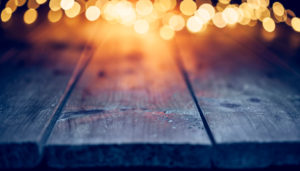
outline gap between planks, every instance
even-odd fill
[[[187,87],[188,90],[195,104],[199,114],[201,118],[207,134],[214,148],[216,146],[216,142],[211,130],[207,122],[203,112],[198,101],[196,96],[192,85],[187,71],[183,64],[183,63],[181,59],[181,53],[177,44],[177,40],[175,38],[173,45],[174,48],[173,48],[176,55],[174,55],[174,59],[177,66]]]
[[[59,102],[54,111],[54,113],[52,119],[48,122],[50,122],[47,127],[46,127],[41,139],[41,144],[39,145],[43,146],[46,142],[50,135],[53,129],[56,122],[60,116],[61,112],[73,90],[76,84],[80,78],[86,67],[91,59],[93,55],[93,50],[91,50],[91,52],[87,49],[88,44],[87,42],[86,46],[81,54],[81,55],[77,64],[73,72],[65,90],[62,96],[59,101]]]
[[[49,122],[48,126],[45,130],[43,136],[42,136],[40,145],[42,149],[43,150],[45,149],[41,146],[45,145],[57,121],[61,115],[62,110],[67,102],[72,92],[80,78],[89,64],[94,55],[94,51],[93,46],[91,47],[89,46],[90,44],[93,40],[94,39],[90,37],[87,41],[79,60],[73,72],[65,90],[62,96],[59,101],[58,105],[54,111],[53,117]],[[100,45],[101,47],[108,38],[110,34],[109,32]],[[98,24],[97,23],[94,29],[93,27],[93,35],[97,33]]]

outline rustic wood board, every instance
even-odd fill
[[[15,168],[34,167],[40,162],[43,142],[48,132],[57,111],[66,93],[68,81],[69,81],[75,66],[82,52],[82,48],[75,47],[63,48],[63,49],[43,44],[38,45],[29,45],[23,48],[9,50],[14,52],[5,53],[6,57],[0,58],[0,168]]]
[[[101,45],[76,86],[57,123],[47,143],[45,157],[49,166],[62,168],[66,167],[125,166],[150,166],[173,167],[210,167],[211,145],[194,102],[174,61],[170,47],[154,35],[147,35],[140,37],[134,33],[118,31],[113,31],[114,35],[105,43]]]
[[[216,143],[215,147],[215,151],[212,159],[215,166],[221,168],[249,168],[266,167],[272,165],[287,165],[300,164],[300,115],[299,111],[300,107],[300,88],[296,86],[299,82],[299,77],[270,63],[255,55],[244,46],[240,45],[229,37],[223,35],[217,31],[208,32],[199,36],[177,39],[177,43],[181,53],[181,60],[184,64],[194,91]],[[289,79],[284,78],[288,75]]]
[[[300,62],[299,56],[300,52],[300,34],[292,30],[284,25],[277,25],[275,33],[268,33],[264,31],[262,27],[255,27],[250,29],[243,26],[236,27],[234,32],[229,29],[225,29],[223,32],[231,39],[237,42],[241,46],[245,47],[249,50],[250,54],[255,55],[278,67],[288,71],[290,73],[296,74],[296,75],[300,76],[300,72],[299,68]]]

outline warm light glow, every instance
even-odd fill
[[[179,15],[174,15],[170,18],[169,23],[169,25],[173,30],[178,31],[182,30],[183,29],[185,25],[185,21],[183,17]]]
[[[218,12],[218,14],[217,12],[213,18],[213,23],[216,27],[220,28],[224,28],[227,24],[224,20],[221,12]]]
[[[152,10],[153,10],[153,6],[151,1],[149,0],[139,0],[136,4],[136,10],[139,15],[145,16],[151,14]]]
[[[142,34],[143,34],[147,33],[149,29],[149,25],[147,21],[142,19],[138,20],[134,23],[134,29],[137,33]]]
[[[260,5],[261,7],[265,7],[265,8],[269,6],[270,2],[270,0],[260,0]]]
[[[15,0],[11,0],[7,1],[7,2],[5,6],[6,8],[10,8],[12,11],[13,12],[17,9],[17,5]]]
[[[52,11],[51,9],[48,13],[48,20],[53,23],[57,22],[61,19],[63,14],[62,10]]]
[[[275,15],[279,16],[283,16],[285,12],[285,10],[283,6],[280,2],[277,2],[273,3],[273,4],[272,8]]]
[[[300,18],[296,17],[294,17],[293,19],[292,17],[291,23],[292,27],[295,31],[300,32]]]
[[[29,8],[33,9],[37,9],[39,6],[39,4],[35,1],[37,0],[28,0],[27,5],[28,8],[31,9]]]
[[[50,0],[49,5],[49,6],[52,11],[57,11],[61,9],[60,5],[60,1],[62,0]]]
[[[273,19],[268,17],[264,19],[263,22],[263,28],[268,32],[273,32],[274,31],[276,26],[275,27],[275,23]]]
[[[272,39],[273,41],[276,36],[276,32],[266,32],[265,30],[261,30],[261,35],[264,40],[268,42],[272,41]]]
[[[101,11],[102,9],[105,5],[105,3],[106,5],[109,0],[97,0],[95,4]]]
[[[92,6],[88,7],[85,13],[86,18],[90,21],[94,21],[98,19],[100,17],[100,13],[101,13],[99,8],[96,6]]]
[[[114,10],[117,15],[115,16],[119,23],[126,25],[132,25],[134,22],[136,18],[136,14],[131,3],[132,2],[126,1],[120,1],[115,5]]]
[[[198,9],[195,14],[196,16],[200,18],[206,23],[211,19],[210,14],[208,13],[209,12],[204,9]]]
[[[177,2],[176,0],[155,0],[154,3],[155,10],[156,8],[157,10],[162,12],[166,12],[173,9],[176,6]]]
[[[213,6],[211,4],[206,3],[202,4],[199,8],[200,9],[206,10],[209,14],[210,18],[208,19],[212,19],[215,14],[215,10]]]
[[[81,7],[79,3],[77,2],[75,2],[73,6],[71,6],[73,7],[65,11],[66,16],[70,18],[74,18],[75,17],[80,13]]]
[[[113,24],[121,24],[127,26],[133,27],[136,32],[141,34],[148,33],[151,24],[151,29],[159,32],[162,38],[168,40],[168,33],[174,33],[183,29],[186,25],[188,30],[193,33],[203,31],[212,24],[216,27],[221,28],[228,26],[232,28],[236,23],[246,26],[252,27],[261,21],[264,29],[262,29],[263,34],[268,35],[268,32],[274,32],[277,23],[285,23],[299,33],[299,19],[292,10],[286,8],[279,2],[275,2],[270,5],[270,0],[241,0],[240,2],[228,0],[220,0],[213,2],[210,0],[140,0],[133,1],[129,0],[41,0],[9,0],[3,1],[2,6],[6,5],[1,12],[1,22],[8,22],[18,7],[23,6],[26,2],[28,9],[24,15],[24,23],[31,24],[37,20],[37,10],[41,4],[48,4],[50,9],[48,13],[48,20],[53,23],[57,22],[65,15],[70,18],[74,18],[84,13],[87,20],[92,21],[99,19],[102,14],[103,19]]]
[[[37,0],[35,1],[39,4],[43,4],[48,1],[46,0]]]
[[[229,4],[231,0],[219,0],[220,3],[225,4]]]
[[[38,16],[38,14],[36,10],[34,9],[28,9],[25,13],[23,18],[25,23],[27,24],[31,24],[35,22]]]
[[[192,0],[183,0],[180,4],[180,11],[185,15],[190,16],[194,14],[194,13],[197,9],[196,3]]]
[[[271,17],[271,13],[270,13],[269,9],[265,8],[259,8],[259,9],[255,11],[255,14],[257,18],[261,21],[263,21],[264,18]]]
[[[233,24],[237,23],[239,18],[238,12],[233,8],[228,7],[222,12],[222,16],[225,22],[232,25]]]
[[[26,1],[27,0],[17,0],[16,3],[17,1],[17,6],[19,6],[19,7],[24,5]]]
[[[247,2],[251,8],[255,9],[259,9],[261,5],[261,1],[263,0],[247,0]]]
[[[113,1],[109,1],[108,3],[104,5],[103,10],[103,14],[105,19],[109,21],[115,20],[118,16],[117,15],[115,8],[115,3],[114,5]]]
[[[75,2],[74,0],[61,0],[60,5],[62,9],[66,10],[71,9]]]
[[[175,34],[174,30],[170,27],[168,26],[163,26],[160,30],[160,36],[165,40],[169,40],[173,38]]]
[[[201,31],[202,28],[204,23],[203,22],[200,18],[196,16],[194,16],[190,17],[187,21],[187,27],[190,32],[195,33]]]
[[[2,10],[1,15],[1,21],[4,22],[8,22],[10,20],[12,13],[12,12],[11,8],[7,7],[6,8]]]
[[[249,6],[245,3],[241,4],[239,7],[239,11],[241,12],[240,16],[241,14],[241,18],[239,19],[239,23],[242,25],[248,25],[251,21],[251,10]]]

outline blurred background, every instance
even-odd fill
[[[157,0],[66,0],[0,0],[0,7],[1,11],[0,34],[1,51],[14,47],[20,48],[49,41],[56,42],[60,42],[60,46],[74,43],[77,44],[87,44],[88,41],[91,46],[97,46],[100,41],[109,33],[113,34],[118,33],[127,34],[131,36],[136,36],[145,40],[149,39],[149,35],[153,36],[157,36],[159,41],[167,41],[171,42],[180,37],[190,35],[200,36],[217,35],[216,32],[220,32],[232,36],[238,41],[246,41],[250,44],[250,38],[256,38],[261,41],[267,46],[275,50],[281,56],[290,56],[296,61],[299,49],[299,37],[300,27],[299,10],[300,6],[297,1],[251,0]]]

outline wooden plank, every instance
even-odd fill
[[[67,48],[59,49],[44,43],[40,44],[37,42],[14,54],[9,57],[1,58],[0,69],[0,168],[16,168],[33,167],[37,165],[41,159],[42,147],[44,139],[49,127],[52,123],[54,117],[64,96],[67,92],[67,85],[76,64],[82,52],[82,48],[72,46]]]
[[[300,165],[300,105],[299,101],[300,93],[300,88],[295,86],[299,81],[299,77],[289,72],[267,62],[258,57],[242,46],[238,44],[230,38],[217,30],[210,30],[200,36],[190,37],[186,38],[182,37],[177,40],[178,46],[181,52],[181,58],[188,73],[189,78],[197,98],[216,143],[215,147],[215,151],[212,159],[215,166],[221,168],[249,168],[266,167],[272,165]],[[286,75],[290,79],[285,79]]]
[[[275,32],[271,33],[264,31],[262,27],[255,27],[251,29],[250,34],[248,29],[242,26],[236,28],[236,32],[234,33],[228,29],[225,29],[224,33],[232,39],[236,41],[240,45],[246,47],[253,53],[250,53],[257,56],[260,58],[262,58],[268,62],[273,64],[296,75],[300,76],[299,64],[299,58],[298,58],[300,51],[300,37],[299,33],[295,32],[288,27],[284,25],[278,25]],[[234,34],[237,32],[238,34]]]
[[[101,46],[84,73],[70,98],[47,143],[46,152],[46,159],[49,166],[62,168],[66,167],[123,166],[150,166],[173,167],[210,167],[211,144],[207,136],[197,109],[175,64],[169,44],[163,41],[155,35],[150,34],[141,36],[122,28],[110,27],[114,35],[105,43]]]

